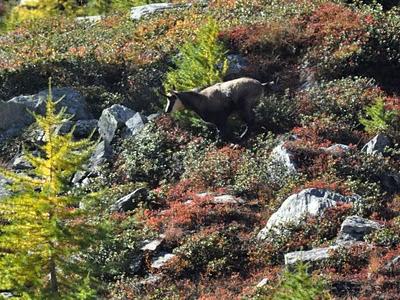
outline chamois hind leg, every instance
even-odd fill
[[[248,133],[254,129],[255,121],[255,114],[253,110],[253,106],[251,105],[247,105],[244,109],[240,111],[240,115],[243,120],[244,120],[246,124],[246,128],[245,129],[240,136],[240,139],[243,139],[246,135],[247,137]]]

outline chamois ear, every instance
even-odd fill
[[[174,91],[170,92],[166,92],[166,93],[160,91],[159,94],[167,98],[172,98],[170,97],[174,96]]]

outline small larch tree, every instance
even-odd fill
[[[397,115],[396,111],[387,109],[386,110],[384,98],[378,98],[372,105],[367,107],[365,110],[366,117],[360,117],[360,123],[365,126],[365,130],[369,133],[375,134],[380,133],[385,133],[391,126]]]
[[[174,62],[177,67],[168,72],[164,83],[164,87],[167,91],[173,89],[181,91],[189,90],[195,88],[206,87],[221,81],[227,70],[228,66],[227,59],[224,57],[226,52],[222,43],[218,41],[219,27],[217,22],[213,19],[209,18],[206,24],[199,29],[194,42],[187,42],[179,48],[179,53]]]
[[[92,295],[92,292],[82,292],[82,285],[87,285],[87,273],[79,268],[83,263],[79,259],[79,251],[89,244],[95,229],[87,225],[81,211],[77,206],[78,198],[69,192],[69,184],[71,177],[84,163],[90,155],[93,149],[93,143],[89,138],[78,141],[73,140],[73,130],[66,135],[59,135],[57,129],[69,119],[63,107],[58,113],[56,109],[57,102],[53,101],[50,90],[46,105],[46,112],[44,116],[35,115],[36,122],[44,133],[44,144],[39,147],[41,155],[37,156],[28,153],[24,155],[33,168],[29,173],[15,173],[4,168],[0,169],[0,173],[10,181],[11,196],[0,200],[0,290],[9,291],[26,299],[37,298],[56,299],[61,298],[65,299],[74,298],[73,293],[77,295]],[[91,297],[85,296],[85,300]],[[78,296],[74,299],[83,298]]]

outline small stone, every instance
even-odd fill
[[[275,147],[272,151],[270,157],[271,162],[276,162],[282,164],[286,168],[288,173],[291,174],[296,173],[296,167],[293,161],[293,155],[284,147],[284,143],[281,143],[281,144]]]
[[[151,241],[141,248],[142,251],[148,251],[153,252],[157,250],[164,240],[165,239],[156,239],[152,241]]]
[[[257,288],[261,288],[268,284],[269,283],[269,279],[267,278],[263,278],[256,286]]]
[[[214,197],[213,202],[213,203],[218,204],[242,204],[246,202],[243,199],[234,197],[235,196],[229,195],[222,195]]]
[[[148,277],[139,282],[140,285],[150,285],[154,284],[158,282],[163,278],[159,275],[150,274]]]
[[[328,153],[337,156],[342,156],[350,150],[350,147],[346,145],[342,144],[334,144],[329,147],[325,148],[326,147],[321,148]]]
[[[95,23],[99,21],[104,17],[100,15],[96,15],[94,16],[87,16],[77,17],[74,19],[78,22],[80,22],[83,23],[81,22]]]

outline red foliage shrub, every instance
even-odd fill
[[[288,22],[284,23],[276,21],[271,21],[262,23],[254,24],[250,26],[242,25],[233,28],[228,31],[221,33],[221,38],[230,45],[230,47],[245,54],[249,53],[270,54],[279,54],[284,56],[284,57],[293,55],[293,49],[295,48],[303,42],[303,37],[301,32],[294,20],[289,20]]]
[[[310,58],[325,63],[329,63],[333,66],[338,62],[345,60],[350,66],[356,63],[349,59],[360,50],[362,46],[368,39],[367,26],[375,21],[369,14],[365,16],[342,4],[328,2],[323,4],[319,7],[308,17],[303,21],[305,25],[305,32],[312,49],[310,54]]]
[[[188,162],[185,177],[190,178],[199,188],[216,190],[215,189],[232,185],[236,174],[241,163],[242,159],[243,148],[237,148],[226,146],[219,149],[212,149],[204,154],[202,158],[195,157]]]
[[[386,97],[385,102],[385,108],[389,110],[393,110],[398,112],[396,113],[400,113],[400,97]]]
[[[156,119],[155,123],[159,130],[161,130],[169,141],[173,143],[179,144],[183,146],[192,140],[191,139],[190,134],[179,126],[179,123],[174,121],[171,117],[172,116],[164,115]]]
[[[171,188],[166,194],[166,209],[161,211],[147,211],[145,221],[149,227],[159,230],[162,230],[170,236],[170,240],[174,240],[177,236],[181,235],[183,231],[196,229],[215,224],[228,224],[235,221],[254,224],[256,216],[245,208],[238,210],[236,203],[214,203],[214,195],[210,195],[200,196],[194,192],[187,188],[185,184],[190,181],[184,181],[184,183]]]

